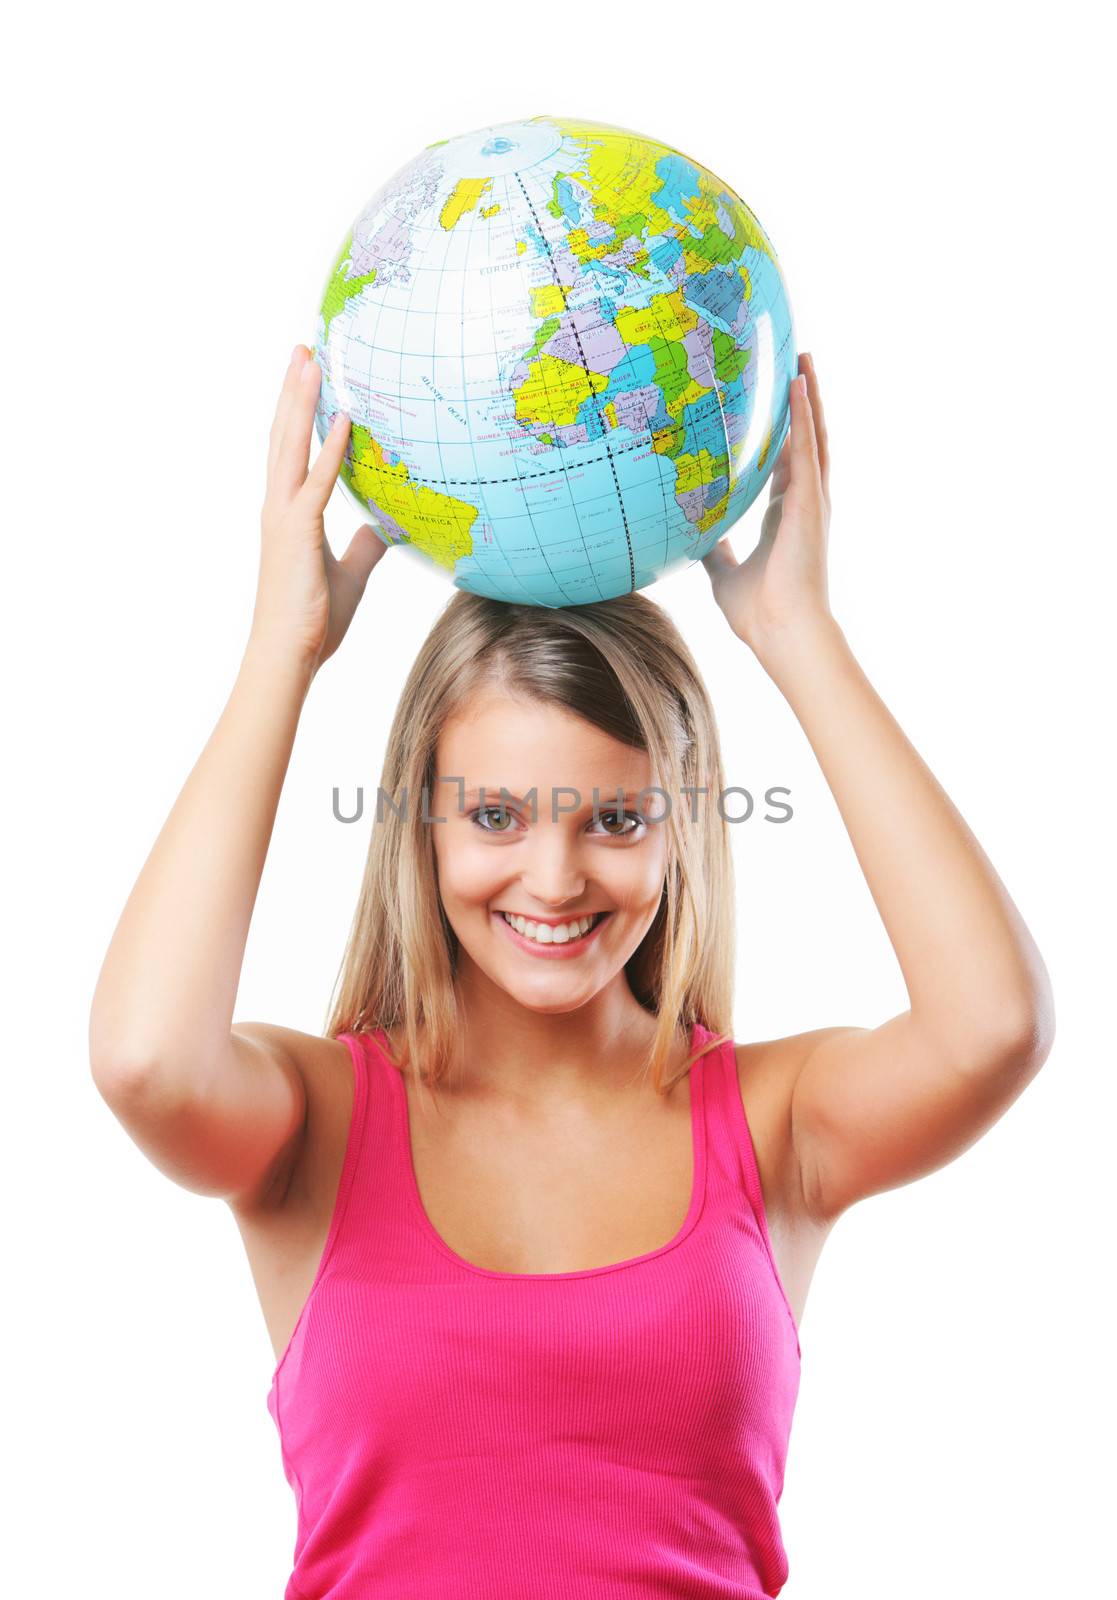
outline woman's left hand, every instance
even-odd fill
[[[759,655],[766,645],[802,627],[830,618],[827,577],[827,541],[830,516],[828,444],[819,387],[811,355],[799,355],[800,377],[791,383],[791,429],[775,467],[758,545],[744,562],[737,562],[726,536],[701,560],[711,580],[714,598],[736,635]]]

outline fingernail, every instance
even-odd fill
[[[313,360],[308,358],[301,370],[299,375],[300,381],[309,381],[317,369]]]
[[[341,431],[349,420],[346,414],[342,410],[335,413],[331,422],[329,431],[332,433]]]
[[[290,365],[294,365],[299,362],[300,358],[306,356],[306,346],[300,343],[295,346],[292,352]]]

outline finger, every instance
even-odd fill
[[[813,355],[809,354],[801,358],[801,366],[806,373],[820,467],[820,475],[824,490],[828,493],[829,471],[829,453],[828,438],[820,390]]]
[[[798,488],[801,492],[821,495],[822,489],[817,447],[810,403],[807,393],[805,377],[799,376],[791,383],[791,488]]]
[[[313,359],[308,359],[302,366],[297,379],[279,446],[274,474],[277,491],[286,499],[292,498],[299,491],[306,479],[312,433],[322,374],[321,369]]]
[[[323,510],[329,498],[337,478],[350,436],[350,420],[344,412],[338,411],[335,415],[316,459],[299,493],[300,499],[305,500],[308,510],[316,514]]]
[[[300,344],[295,347],[286,371],[270,433],[267,467],[269,479],[272,475],[292,398],[295,393],[299,373],[309,355],[306,346]]]
[[[791,466],[790,433],[785,438],[772,475],[770,490],[770,500],[776,498],[785,492],[790,482]]]
[[[700,560],[712,580],[733,571],[739,564],[733,553],[728,537],[724,537]]]

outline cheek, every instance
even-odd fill
[[[498,852],[488,849],[460,831],[453,822],[448,822],[435,840],[435,856],[440,891],[445,899],[467,902],[487,899],[495,892],[506,873],[502,873]]]
[[[637,874],[626,878],[625,882],[618,890],[618,899],[626,895],[630,904],[641,911],[657,904],[661,896],[664,874],[662,869],[652,863],[641,863],[641,871]]]
[[[640,914],[657,905],[660,898],[666,872],[667,852],[664,844],[650,838],[639,846],[626,850],[602,851],[595,880],[607,897],[619,907],[629,906]]]

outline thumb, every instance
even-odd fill
[[[366,523],[359,527],[353,535],[339,564],[357,585],[362,592],[373,569],[387,551],[388,545],[377,533],[371,524]]]
[[[739,564],[734,555],[727,535],[719,540],[701,560],[711,579],[721,576],[735,569]]]

